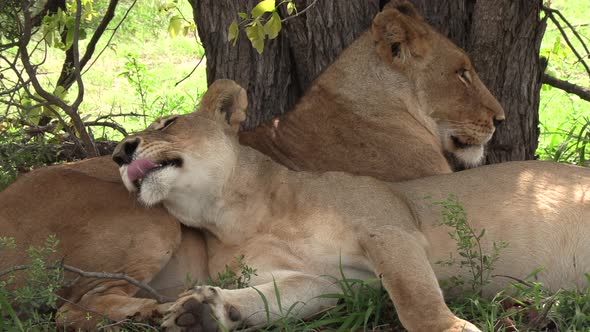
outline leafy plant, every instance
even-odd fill
[[[59,147],[52,143],[52,141],[43,136],[30,136],[23,132],[21,128],[15,128],[6,122],[6,126],[2,127],[1,117],[0,119],[0,191],[7,187],[16,177],[19,173],[28,171],[34,167],[41,165],[54,163],[59,152]]]
[[[446,199],[436,203],[442,207],[442,219],[441,224],[452,228],[448,235],[456,242],[459,258],[451,256],[448,261],[437,262],[438,264],[451,265],[457,264],[462,269],[467,269],[472,277],[466,280],[458,276],[454,277],[447,281],[447,286],[453,287],[462,285],[467,283],[473,293],[481,295],[484,287],[491,282],[491,276],[494,265],[500,257],[500,251],[509,245],[502,241],[498,242],[492,241],[492,252],[489,254],[485,253],[482,246],[482,240],[485,234],[485,229],[479,230],[474,229],[468,222],[466,213],[463,207],[455,195],[451,195]]]
[[[282,20],[278,11],[280,6],[286,6],[287,14],[290,15],[297,10],[292,0],[281,0],[277,5],[276,0],[261,0],[249,13],[245,12],[238,12],[238,18],[233,21],[229,27],[228,34],[228,42],[232,42],[234,46],[237,41],[239,31],[241,27],[245,30],[246,34],[252,45],[260,55],[263,51],[265,39],[273,40],[277,37],[282,28]]]
[[[56,252],[59,241],[53,236],[49,236],[45,243],[42,247],[31,247],[26,250],[29,262],[18,278],[25,281],[16,288],[12,286],[16,280],[15,275],[11,273],[4,280],[0,280],[0,305],[3,309],[0,318],[0,330],[5,331],[13,330],[17,331],[50,330],[55,326],[53,322],[58,301],[57,290],[63,285],[63,270],[59,268],[59,262],[51,261],[51,256]],[[0,241],[0,250],[14,250],[15,244],[13,239],[3,238]]]
[[[249,283],[252,277],[257,275],[256,272],[257,270],[247,265],[244,261],[244,255],[239,256],[234,258],[234,262],[238,265],[238,271],[237,273],[233,270],[227,265],[225,265],[225,270],[222,272],[218,272],[216,279],[209,279],[207,282],[208,285],[215,286],[222,288],[239,289],[249,287]]]

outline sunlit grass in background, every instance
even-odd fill
[[[541,94],[541,101],[539,109],[541,134],[537,153],[541,159],[569,162],[579,164],[586,164],[588,153],[585,148],[588,141],[588,125],[590,117],[590,102],[585,101],[578,97],[544,84]],[[541,55],[547,57],[549,61],[547,71],[551,75],[556,77],[584,87],[590,87],[590,79],[584,68],[566,44],[558,29],[549,21],[542,44]],[[587,45],[590,45],[590,1],[555,0],[550,3],[551,8],[560,10],[581,35]],[[580,43],[568,29],[567,31],[573,44],[584,57],[585,53]]]
[[[117,120],[128,130],[133,131],[142,129],[154,119],[163,115],[193,111],[206,88],[205,60],[204,60],[190,77],[175,86],[192,71],[205,54],[193,31],[186,36],[180,35],[173,38],[168,34],[169,15],[159,10],[159,1],[149,0],[142,0],[137,2],[105,51],[83,77],[85,84],[85,98],[80,110],[82,114],[92,116],[123,113],[139,113],[143,117],[129,117]],[[116,15],[110,27],[116,26],[133,1],[125,0],[117,8]],[[178,6],[185,17],[192,22],[192,10],[187,1],[179,1]],[[59,72],[61,59],[48,64],[48,72]],[[98,44],[96,54],[105,47],[109,35],[107,32]],[[134,71],[140,73],[141,78],[129,79],[125,72]],[[111,140],[122,138],[109,130],[106,132]],[[98,8],[106,6],[107,1],[100,0]],[[144,101],[137,92],[140,88],[144,94]],[[94,135],[102,133],[95,128]],[[84,49],[85,41],[80,45]],[[57,54],[59,50],[51,50]]]

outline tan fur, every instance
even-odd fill
[[[345,171],[353,174],[370,175],[383,180],[398,181],[452,172],[443,154],[443,150],[451,154],[465,166],[474,166],[480,163],[484,146],[494,133],[494,120],[504,120],[504,111],[479,78],[466,54],[445,37],[437,32],[420,18],[411,4],[406,1],[394,1],[373,19],[372,27],[351,44],[314,82],[292,111],[252,131],[240,133],[240,142],[253,147],[294,170],[322,171]],[[450,136],[454,136],[462,143],[473,145],[469,147],[457,147]],[[467,81],[461,77],[461,70],[466,70]],[[392,53],[397,46],[398,56]]]
[[[0,272],[16,265],[29,264],[24,250],[31,246],[41,246],[52,233],[59,239],[58,251],[50,258],[90,272],[125,273],[138,280],[148,283],[164,295],[175,297],[186,288],[186,276],[203,281],[208,277],[205,245],[201,234],[197,231],[182,226],[162,208],[145,209],[123,187],[116,166],[108,156],[84,161],[39,169],[20,177],[16,182],[0,193],[0,236],[13,237],[18,245],[14,250],[4,249],[0,254]],[[60,324],[75,328],[91,329],[104,318],[117,321],[132,316],[140,320],[153,318],[163,313],[169,304],[158,305],[154,300],[143,298],[131,298],[138,292],[137,288],[125,282],[117,280],[82,278],[70,287],[61,291],[62,302]],[[66,272],[66,277],[72,279],[78,276]],[[17,286],[24,282],[21,278],[17,278]],[[93,319],[86,320],[89,313]]]
[[[409,331],[479,331],[475,326],[454,316],[444,303],[437,279],[466,273],[456,266],[443,266],[433,263],[457,255],[455,245],[448,235],[449,229],[439,225],[440,207],[433,202],[444,200],[450,193],[456,194],[466,210],[471,226],[478,230],[487,229],[482,248],[489,252],[492,241],[506,241],[510,246],[502,252],[494,273],[522,278],[541,266],[546,267],[537,278],[552,289],[585,286],[584,272],[590,271],[590,224],[589,195],[590,171],[584,168],[543,162],[520,162],[484,167],[468,171],[396,184],[335,172],[319,174],[291,171],[253,149],[237,144],[236,124],[225,116],[238,115],[246,106],[238,87],[233,81],[222,80],[214,83],[214,88],[228,91],[216,100],[214,95],[197,113],[176,117],[173,123],[142,132],[121,142],[113,155],[122,158],[126,153],[130,163],[122,163],[120,170],[124,182],[130,191],[137,191],[139,200],[148,205],[162,204],[185,225],[207,229],[210,271],[214,275],[236,256],[244,255],[247,264],[257,269],[258,275],[251,280],[253,288],[233,290],[199,286],[194,292],[186,293],[176,302],[164,324],[172,329],[189,328],[215,330],[216,320],[232,330],[241,324],[256,325],[266,323],[264,303],[258,292],[262,292],[266,298],[272,318],[285,311],[302,318],[335,304],[334,299],[318,298],[320,294],[338,292],[334,279],[325,276],[340,276],[340,266],[348,278],[366,278],[379,276],[392,299],[402,323]],[[182,164],[153,169],[136,181],[129,180],[131,166],[146,160],[165,165],[168,159],[182,160]],[[496,277],[485,292],[496,292],[511,280]],[[281,309],[276,298],[275,285],[281,293]],[[134,150],[127,145],[139,142]]]

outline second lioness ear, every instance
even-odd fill
[[[242,87],[232,80],[224,79],[214,81],[203,97],[199,106],[199,110],[208,116],[225,125],[229,125],[233,129],[238,130],[240,123],[246,119],[246,111],[248,104],[246,91]]]
[[[383,6],[383,10],[388,9],[392,9],[396,10],[405,15],[416,19],[422,19],[421,15],[418,12],[414,6],[410,1],[404,0],[392,0]]]
[[[418,62],[428,56],[430,52],[430,48],[427,40],[429,31],[411,3],[404,1],[393,1],[385,6],[383,10],[373,19],[372,28],[372,35],[376,45],[376,51],[383,60],[401,69],[405,67],[416,67],[408,65],[407,61],[414,61]]]

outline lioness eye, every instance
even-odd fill
[[[471,82],[471,78],[468,70],[464,68],[463,68],[457,71],[457,73],[461,81],[466,84],[470,84]]]
[[[162,130],[166,128],[176,121],[177,119],[177,117],[172,117],[174,118],[170,118],[165,121],[162,128],[159,129]]]
[[[391,51],[393,56],[395,57],[399,56],[401,49],[401,44],[399,43],[393,43],[391,46]]]

